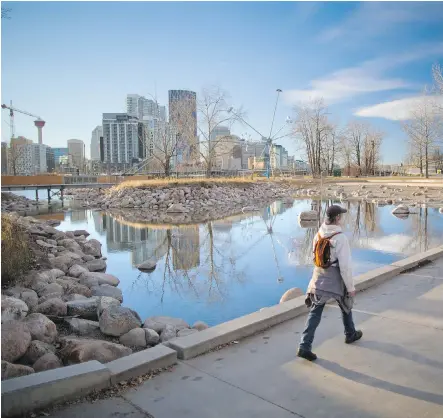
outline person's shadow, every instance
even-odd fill
[[[324,359],[319,359],[314,363],[335,374],[352,381],[379,389],[381,389],[413,398],[441,405],[443,405],[443,395],[423,391],[389,382],[352,370],[346,368],[337,363]]]

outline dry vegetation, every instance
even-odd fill
[[[8,216],[3,214],[1,217],[1,272],[2,286],[11,286],[19,279],[21,275],[31,268],[33,257],[32,252],[29,246],[29,241],[27,236],[23,229]]]

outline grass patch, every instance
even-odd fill
[[[1,215],[1,272],[2,286],[9,286],[14,285],[21,276],[31,268],[33,260],[33,255],[29,245],[28,237],[22,228],[7,215]]]

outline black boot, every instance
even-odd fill
[[[345,341],[346,344],[350,344],[361,339],[363,334],[361,330],[357,330],[354,334],[350,336],[346,336]]]
[[[309,361],[313,361],[317,359],[317,356],[312,351],[308,351],[300,348],[299,349],[297,353],[297,356],[305,359]]]

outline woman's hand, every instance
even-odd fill
[[[351,291],[353,292],[348,292],[348,295],[351,297],[355,297],[356,293],[356,291]]]

